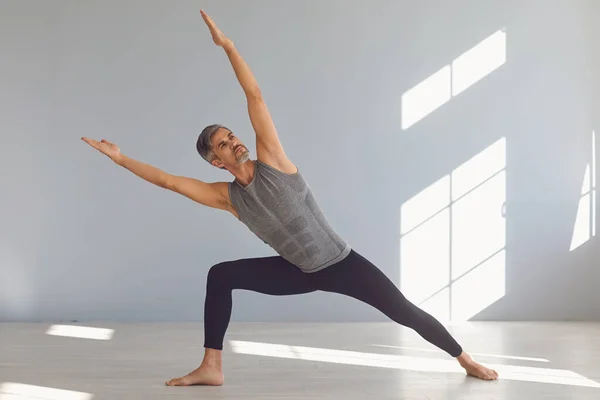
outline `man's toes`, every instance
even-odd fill
[[[173,379],[172,379],[167,382],[166,383],[167,386],[180,386],[184,385],[183,379],[181,378],[175,378]]]

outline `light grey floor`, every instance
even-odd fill
[[[225,386],[219,387],[166,387],[163,382],[171,377],[183,375],[199,366],[203,353],[203,324],[62,324],[83,327],[109,329],[76,331],[68,327],[59,327],[48,324],[0,324],[0,400],[42,399],[46,400],[125,399],[344,399],[469,400],[600,399],[600,323],[498,323],[478,322],[447,326],[453,335],[480,362],[494,366],[501,375],[498,381],[488,382],[466,377],[453,359],[428,343],[414,332],[391,323],[289,324],[255,323],[232,323],[227,334],[224,355]]]

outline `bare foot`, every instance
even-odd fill
[[[224,382],[224,376],[222,372],[217,369],[203,366],[201,366],[185,376],[178,378],[174,378],[164,383],[168,386],[185,386],[198,385],[221,386]]]
[[[488,368],[474,361],[467,365],[463,366],[465,369],[468,375],[473,376],[480,379],[487,380],[494,380],[498,379],[498,373],[494,370]]]
[[[459,362],[461,366],[465,369],[468,375],[481,379],[486,380],[494,380],[498,379],[499,375],[495,370],[486,367],[476,362],[467,354],[463,353],[459,358]]]

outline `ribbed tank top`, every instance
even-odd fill
[[[256,159],[254,176],[249,184],[245,187],[235,180],[229,183],[229,191],[230,199],[239,216],[240,221],[246,225],[253,233],[285,259],[307,273],[316,272],[344,259],[351,252],[351,247],[333,230],[316,201],[309,186],[298,169],[295,174],[287,174]]]

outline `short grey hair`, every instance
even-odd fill
[[[213,124],[204,128],[197,139],[196,148],[201,157],[211,164],[215,157],[216,157],[212,149],[212,137],[217,130],[221,128],[225,129],[229,131],[231,130],[220,124]],[[221,169],[227,169],[222,167]]]

